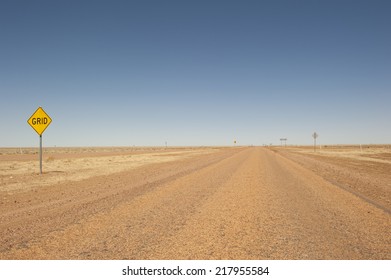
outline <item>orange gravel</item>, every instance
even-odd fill
[[[371,195],[371,192],[360,191],[360,195],[333,183],[332,175],[312,169],[306,165],[314,160],[323,161],[312,157],[300,157],[287,153],[277,153],[265,148],[251,147],[247,148],[224,148],[192,153],[165,161],[149,162],[128,168],[115,169],[111,174],[98,174],[73,180],[52,181],[48,184],[15,191],[0,189],[0,259],[391,259],[391,218],[387,202],[391,197]]]

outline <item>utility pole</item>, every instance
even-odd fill
[[[312,135],[312,136],[314,139],[314,152],[316,152],[316,139],[318,136],[318,135],[315,131]]]

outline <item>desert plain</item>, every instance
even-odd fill
[[[43,156],[43,174],[39,174],[38,150],[31,148],[0,148],[0,259],[183,259],[216,259],[220,260],[243,259],[391,259],[391,145],[323,146],[315,151],[310,147],[125,147],[45,148]]]

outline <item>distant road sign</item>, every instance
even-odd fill
[[[52,120],[46,112],[40,107],[39,107],[27,121],[30,126],[40,135],[41,135],[50,124],[52,121]]]

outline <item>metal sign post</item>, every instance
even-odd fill
[[[39,134],[40,140],[39,156],[40,166],[40,174],[42,174],[42,135],[45,130],[50,124],[52,120],[40,106],[27,121],[30,126]]]
[[[40,174],[42,174],[42,135],[40,135],[40,148],[39,152],[40,166]]]
[[[315,131],[312,136],[314,139],[314,152],[316,152],[316,139],[318,136],[318,135]]]

